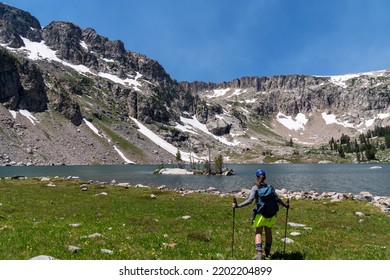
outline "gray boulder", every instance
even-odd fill
[[[51,256],[45,255],[39,255],[37,256],[36,256],[32,258],[29,259],[31,260],[55,260],[57,259]]]

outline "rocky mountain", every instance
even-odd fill
[[[88,164],[163,163],[174,161],[178,149],[184,160],[202,160],[210,153],[223,153],[226,162],[261,162],[269,154],[282,156],[325,145],[331,137],[338,137],[343,133],[355,135],[376,125],[388,125],[390,121],[390,71],[382,71],[333,77],[321,77],[298,75],[263,77],[245,77],[222,83],[178,82],[171,78],[158,62],[141,54],[127,50],[122,41],[112,41],[98,34],[91,28],[82,29],[74,23],[55,21],[42,28],[38,20],[27,12],[0,2],[0,165]],[[288,147],[286,142],[293,138],[296,147]]]

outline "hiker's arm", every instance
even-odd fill
[[[240,208],[248,205],[252,203],[255,198],[256,191],[253,187],[252,189],[248,198],[248,199],[241,203],[236,206],[236,208]]]
[[[284,207],[288,209],[289,207],[289,203],[284,203],[278,196],[277,200],[277,204],[278,203]]]

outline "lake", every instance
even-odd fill
[[[224,192],[235,191],[243,188],[250,189],[255,181],[255,171],[260,168],[264,169],[267,173],[267,181],[277,189],[285,188],[294,191],[314,190],[319,192],[328,191],[357,194],[363,191],[367,191],[374,195],[390,196],[390,164],[375,163],[375,164],[254,164],[226,165],[234,171],[234,176],[175,175],[157,175],[152,173],[158,165],[110,165],[88,166],[41,166],[19,167],[0,167],[0,177],[23,176],[31,177],[52,176],[66,177],[71,176],[77,176],[83,179],[110,182],[115,179],[117,183],[126,182],[133,184],[140,184],[157,187],[165,184],[168,188],[205,189],[212,187]]]

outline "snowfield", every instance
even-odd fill
[[[90,122],[84,118],[83,120],[90,129],[97,135],[102,138],[104,137],[101,135],[99,130]]]
[[[276,117],[277,117],[277,121],[283,125],[287,128],[291,130],[305,130],[305,126],[308,121],[308,120],[304,114],[302,113],[297,114],[297,115],[295,118],[295,119],[291,116],[287,116],[279,112]]]
[[[36,125],[36,122],[39,122],[36,117],[32,115],[32,113],[27,110],[22,109],[22,110],[15,111],[13,110],[9,110],[9,111],[15,120],[16,118],[18,113],[19,113],[25,117],[34,125]]]
[[[377,119],[383,120],[390,117],[390,113],[381,113],[375,116],[371,119],[366,119],[366,120],[362,118],[360,123],[356,125],[348,121],[341,121],[337,115],[333,114],[329,114],[324,111],[321,115],[323,120],[324,120],[326,125],[330,125],[334,124],[342,126],[346,128],[353,128],[361,132],[362,132],[373,126]],[[296,131],[301,130],[305,130],[305,126],[309,120],[304,113],[298,113],[295,117],[291,116],[287,116],[280,112],[276,115],[276,120],[289,130],[294,130]]]
[[[134,89],[140,91],[141,83],[137,80],[143,76],[139,73],[134,77],[130,77],[123,79],[115,75],[107,73],[100,72],[96,74],[87,67],[83,65],[77,65],[69,63],[57,57],[56,51],[52,50],[46,45],[44,41],[38,42],[33,42],[28,39],[22,37],[25,46],[18,49],[11,48],[3,44],[1,45],[12,51],[17,52],[22,52],[26,53],[29,59],[34,60],[48,60],[58,62],[64,65],[73,69],[79,73],[85,75],[93,75],[108,79],[114,82],[125,86],[134,87]],[[83,41],[81,41],[80,44],[85,50],[89,50],[87,44]],[[106,61],[112,61],[110,60],[101,58]]]
[[[208,129],[206,125],[201,123],[194,115],[192,118],[190,118],[180,117],[180,121],[185,125],[179,124],[176,125],[176,128],[184,132],[186,131],[191,133],[198,134],[197,131],[198,130],[206,134],[211,136],[222,143],[229,146],[236,146],[240,144],[240,143],[237,139],[233,139],[233,142],[229,141],[226,137],[221,136],[217,136],[211,133]],[[218,118],[223,119],[223,118],[224,117],[219,115]]]
[[[178,150],[180,151],[181,157],[183,161],[189,162],[192,160],[203,160],[195,154],[182,151],[177,148],[160,137],[141,123],[136,119],[131,117],[129,118],[140,128],[137,130],[157,145],[159,146],[171,154],[176,156]]]
[[[345,88],[347,87],[347,83],[346,83],[348,80],[362,76],[370,76],[375,77],[382,76],[388,71],[384,70],[380,70],[376,71],[366,72],[361,73],[351,74],[340,75],[328,76],[333,84]],[[322,77],[324,76],[319,76]]]

